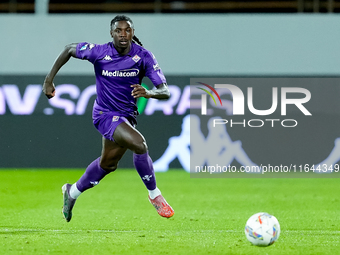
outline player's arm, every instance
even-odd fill
[[[149,90],[138,84],[131,85],[133,88],[131,95],[135,98],[145,97],[146,98],[164,99],[168,99],[170,96],[170,92],[168,88],[167,84],[163,83],[156,86],[155,85],[156,89],[150,90]]]
[[[59,55],[55,61],[51,69],[47,75],[44,82],[43,87],[43,92],[49,99],[55,96],[55,87],[53,83],[53,80],[55,76],[61,67],[66,63],[67,63],[71,56],[72,57],[76,57],[76,49],[77,43],[71,43],[73,44],[66,45],[64,49]]]

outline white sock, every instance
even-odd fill
[[[148,190],[150,198],[153,199],[157,197],[159,195],[161,195],[161,192],[157,187],[153,190]]]
[[[70,195],[73,199],[77,199],[80,195],[82,192],[79,191],[76,186],[76,183],[72,185],[70,189]]]

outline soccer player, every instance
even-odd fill
[[[63,207],[63,216],[68,223],[71,219],[73,206],[80,194],[98,184],[107,174],[116,170],[119,161],[128,148],[133,152],[133,160],[135,167],[146,187],[149,194],[148,198],[160,216],[168,218],[174,215],[174,211],[164,198],[156,185],[153,163],[148,153],[147,143],[142,135],[135,127],[138,113],[136,102],[139,97],[162,99],[167,99],[171,96],[165,78],[153,54],[144,48],[139,40],[134,34],[134,26],[132,20],[124,15],[118,15],[111,22],[109,31],[114,41],[101,45],[84,42],[70,44],[60,53],[46,77],[43,86],[43,92],[49,98],[54,97],[56,92],[53,80],[60,68],[72,57],[90,61],[94,66],[96,82],[97,97],[94,104],[92,117],[94,125],[103,137],[101,156],[93,161],[87,168],[85,172],[75,184],[65,184],[62,188],[64,202]],[[140,85],[145,75],[155,84],[155,89],[149,91]]]

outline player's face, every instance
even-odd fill
[[[114,42],[114,44],[116,48],[125,49],[130,47],[134,33],[134,29],[132,28],[132,24],[128,21],[118,21],[111,27],[111,31],[110,32]]]

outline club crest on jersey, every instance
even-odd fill
[[[136,54],[132,59],[137,63],[141,58],[142,57],[140,57]]]
[[[104,60],[111,61],[113,59],[108,55],[107,55],[102,59]]]
[[[112,121],[113,122],[115,122],[119,120],[119,116],[113,116]]]
[[[89,50],[90,50],[95,47],[95,44],[90,44],[89,46]]]

